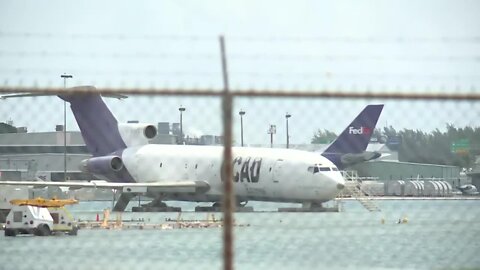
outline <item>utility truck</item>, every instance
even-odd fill
[[[64,206],[66,205],[78,203],[76,200],[65,200],[51,199],[35,198],[37,199],[21,200],[11,200],[12,208],[7,216],[4,232],[6,236],[15,236],[19,234],[31,234],[39,236],[46,236],[57,233],[66,233],[70,235],[77,235],[78,227],[74,219]]]

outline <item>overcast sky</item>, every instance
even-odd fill
[[[143,87],[218,88],[222,86],[219,55],[218,34],[225,34],[231,83],[234,89],[259,88],[302,90],[372,91],[403,92],[479,92],[480,85],[480,1],[436,1],[204,1],[6,1],[0,0],[0,83],[12,86],[63,86],[63,81],[58,77],[66,71],[75,77],[68,82],[69,86],[81,85]],[[290,112],[291,143],[307,143],[319,127],[339,133],[367,103],[386,103],[379,125],[428,130],[445,128],[445,123],[479,126],[480,106],[476,102],[444,102],[296,99],[254,99],[242,98],[235,102],[235,113],[241,108],[245,110],[245,139],[247,143],[269,143],[268,124],[276,124],[279,143],[285,140],[285,112]],[[121,123],[129,120],[178,122],[178,107],[183,104],[187,109],[184,116],[185,130],[193,135],[221,133],[220,103],[217,99],[174,97],[131,97],[125,101],[108,100],[108,104]],[[63,103],[56,97],[0,101],[0,121],[13,120],[18,126],[28,126],[30,131],[49,131],[63,122]],[[73,118],[69,115],[68,126],[76,129]],[[237,136],[239,123],[235,123]]]

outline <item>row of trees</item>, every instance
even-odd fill
[[[380,129],[375,129],[372,139],[375,139],[380,142],[385,143],[391,148],[398,151],[400,161],[409,162],[435,164],[460,166],[466,168],[472,168],[475,161],[475,157],[480,154],[480,127],[473,128],[471,127],[457,128],[449,123],[444,132],[437,129],[431,132],[426,132],[419,130],[415,130],[405,129],[398,131],[391,126]],[[325,130],[318,130],[314,135],[312,139],[312,143],[327,143],[333,141],[336,137],[335,133]]]

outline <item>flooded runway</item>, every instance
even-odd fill
[[[235,227],[235,259],[236,269],[389,269],[451,269],[480,267],[480,259],[477,255],[480,248],[478,237],[480,230],[480,200],[449,200],[421,201],[406,200],[402,201],[378,201],[381,212],[369,213],[357,201],[344,202],[344,213],[277,213],[273,212],[239,213],[235,215],[236,222],[251,226]],[[77,237],[60,236],[48,237],[0,237],[0,269],[194,269],[220,269],[222,265],[222,229],[218,227],[205,228],[184,228],[164,230],[122,230],[118,229],[100,230],[80,230]],[[84,202],[69,208],[79,220],[93,219],[101,210],[112,205],[108,202]],[[178,213],[137,213],[127,212],[122,215],[122,219],[155,223],[160,223],[178,218]],[[182,219],[205,219],[207,213],[183,212]],[[275,210],[279,204],[259,203],[252,205],[258,210]],[[177,203],[184,208],[194,208],[195,204]],[[400,217],[408,217],[408,223],[397,224]],[[221,218],[221,214],[217,213],[215,218]]]

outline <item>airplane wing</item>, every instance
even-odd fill
[[[74,189],[85,188],[101,188],[122,190],[124,192],[134,192],[143,193],[149,191],[169,193],[204,193],[210,189],[210,185],[204,181],[188,181],[166,182],[135,183],[126,183],[104,182],[96,181],[92,182],[80,181],[58,182],[32,181],[0,181],[0,185],[28,186],[32,186],[37,188],[50,187],[69,187]]]
[[[33,97],[50,96],[54,96],[53,94],[39,93],[22,93],[20,94],[14,94],[0,95],[0,99],[16,98],[27,97]],[[128,97],[129,96],[119,94],[111,93],[105,93],[100,95],[104,96],[103,97],[120,99],[124,99]]]

